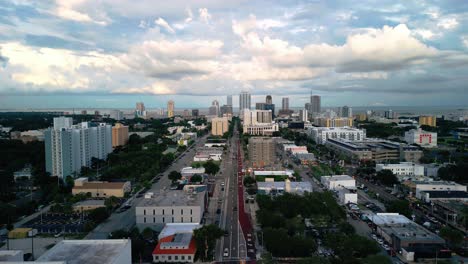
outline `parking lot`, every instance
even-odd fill
[[[37,229],[38,233],[47,234],[70,233],[80,233],[84,231],[84,226],[88,220],[87,215],[79,213],[77,214],[46,213],[45,213],[44,213],[29,221],[24,224],[23,227],[27,227]]]

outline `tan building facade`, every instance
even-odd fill
[[[436,116],[420,116],[419,119],[419,125],[425,125],[433,127],[436,127]]]
[[[276,162],[275,143],[272,138],[262,137],[253,137],[249,139],[249,144],[248,148],[249,158],[252,163],[252,168],[259,168],[272,165]]]
[[[213,118],[212,120],[211,129],[212,127],[211,132],[213,136],[223,136],[224,134],[224,133],[228,132],[229,128],[229,124],[228,119],[227,117],[223,117],[221,118]]]
[[[125,126],[119,123],[116,123],[115,126],[112,127],[112,147],[114,148],[118,146],[122,146],[127,144],[129,136],[129,127],[127,126]]]
[[[91,196],[94,197],[105,198],[113,196],[118,197],[124,197],[126,193],[131,191],[131,184],[129,181],[125,182],[105,182],[99,181],[89,182],[80,177],[79,179],[75,180],[75,185],[72,190],[72,194],[75,195],[81,193],[91,193]]]
[[[314,119],[314,125],[320,127],[352,127],[353,125],[353,118],[326,118],[320,117]]]
[[[167,115],[169,118],[174,117],[174,109],[175,105],[173,100],[169,100],[167,104]]]

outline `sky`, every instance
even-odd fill
[[[134,107],[136,101],[144,101],[148,107],[164,107],[168,99],[173,99],[177,107],[208,107],[214,98],[225,104],[227,94],[237,95],[241,91],[251,91],[253,103],[265,100],[265,95],[272,94],[274,103],[280,104],[282,97],[289,97],[291,106],[299,106],[307,102],[310,93],[321,95],[323,105],[378,106],[395,105],[418,106],[439,105],[468,106],[468,1],[458,0],[421,1],[374,0],[348,1],[342,0],[280,1],[214,0],[172,1],[134,0],[2,0],[0,4],[0,108],[111,107]],[[238,97],[234,96],[234,104],[238,103]]]

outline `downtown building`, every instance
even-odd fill
[[[174,117],[175,104],[173,100],[169,100],[167,104],[167,117],[170,118]]]
[[[416,144],[422,146],[420,147],[429,148],[437,147],[437,133],[424,131],[421,129],[413,129],[405,132],[405,138],[404,136],[405,141],[409,144]]]
[[[272,110],[252,110],[244,109],[243,117],[243,133],[252,135],[271,136],[275,132],[279,130],[279,124],[273,123],[272,114]]]
[[[248,149],[249,159],[251,162],[253,168],[262,168],[268,166],[274,165],[276,161],[275,143],[273,138],[261,137],[253,137],[249,139]]]
[[[211,120],[211,132],[213,136],[223,136],[224,134],[225,133],[229,131],[229,125],[228,118],[226,117],[216,117]]]
[[[104,123],[97,124],[85,122],[74,126],[72,118],[62,117],[56,117],[54,120],[54,127],[46,130],[45,135],[45,147],[46,169],[52,176],[57,176],[63,179],[68,176],[80,172],[81,167],[89,167],[91,164],[91,159],[94,158],[106,160],[108,154],[112,152],[112,126]]]
[[[412,162],[399,162],[401,163],[391,164],[376,164],[375,170],[378,172],[382,170],[390,170],[396,176],[401,180],[402,179],[409,177],[409,178],[414,177],[423,177],[424,175],[424,171],[425,169],[423,165],[416,164]]]
[[[242,116],[245,109],[246,109],[250,110],[251,104],[251,95],[250,93],[246,91],[242,91],[239,96],[239,116]]]
[[[328,139],[343,139],[353,141],[363,141],[366,137],[366,131],[362,129],[353,128],[347,127],[312,127],[307,130],[310,137],[318,144],[325,144]]]
[[[112,127],[112,147],[114,148],[119,146],[123,146],[127,144],[129,137],[129,127],[127,126],[125,126],[119,123],[116,123],[115,126]]]
[[[353,125],[353,118],[337,118],[321,117],[317,117],[315,118],[314,119],[314,126],[323,127],[352,127]]]

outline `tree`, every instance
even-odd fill
[[[209,260],[209,253],[213,251],[217,239],[221,238],[224,234],[224,230],[220,229],[217,225],[210,224],[194,230],[193,235],[196,242],[198,254],[203,261]]]
[[[195,183],[201,183],[203,180],[202,176],[198,174],[193,175],[190,179],[190,182]]]
[[[378,171],[376,176],[379,181],[383,184],[387,186],[393,186],[393,184],[395,184],[399,183],[398,179],[393,173],[391,170],[383,169],[385,170]]]
[[[181,179],[182,177],[181,173],[180,173],[176,171],[171,171],[168,176],[168,177],[172,182],[176,182],[176,181]]]
[[[370,255],[363,259],[362,258],[362,263],[365,264],[392,264],[392,262],[387,256],[383,255]]]
[[[93,210],[89,213],[89,217],[92,221],[96,223],[100,223],[102,222],[109,217],[109,214],[106,208],[102,207],[101,208],[97,208]]]
[[[105,200],[105,203],[104,203],[107,208],[110,209],[114,208],[120,204],[120,202],[118,198],[114,196],[111,196]]]
[[[463,240],[464,236],[462,235],[464,234],[459,231],[454,229],[447,226],[440,229],[440,236],[446,240],[452,247],[456,247],[460,245]]]
[[[141,233],[142,237],[147,240],[152,240],[154,236],[154,231],[150,228],[148,227],[144,229],[143,230]]]
[[[412,212],[410,208],[409,203],[407,200],[394,200],[396,201],[392,201],[387,207],[387,212],[399,213],[400,214],[404,215],[409,218],[411,217]]]
[[[215,175],[220,169],[219,165],[212,161],[213,160],[208,160],[203,166],[205,169],[206,174]]]
[[[250,176],[246,176],[243,181],[244,186],[249,186],[255,184],[255,182],[256,182],[254,178]]]

